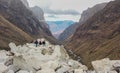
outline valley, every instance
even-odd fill
[[[81,13],[75,10],[63,10],[55,10],[49,7],[45,8],[38,5],[34,6],[30,6],[29,0],[0,0],[0,73],[119,73],[120,71],[120,1],[118,0],[100,3],[87,8],[87,9],[82,11]],[[79,17],[79,21],[77,22],[78,17]],[[59,20],[63,17],[63,20]],[[44,40],[44,44],[42,43]]]

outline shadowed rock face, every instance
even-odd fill
[[[46,27],[42,24],[40,24],[40,23],[36,18],[31,11],[26,8],[20,0],[10,0],[10,2],[5,2],[1,0],[0,4],[1,3],[0,11],[1,15],[2,15],[11,22],[13,23],[20,28],[27,32],[27,33],[35,35],[40,34],[40,32],[44,32],[42,30],[46,29],[47,32],[48,28],[47,30]]]
[[[48,29],[49,27],[49,26],[46,22],[44,18],[44,13],[42,9],[40,7],[36,6],[35,7],[31,7],[30,9],[37,18],[39,21],[40,22],[46,26]]]
[[[100,3],[102,4],[98,4],[91,8],[86,9],[88,10],[83,11],[82,15],[81,13],[81,19],[80,17],[79,23],[76,23],[68,27],[59,37],[60,42],[61,41],[68,40],[70,39],[66,39],[72,36],[75,32],[76,30],[79,26],[90,18],[96,13],[101,10],[105,7],[107,3]]]
[[[55,43],[55,40],[52,35],[48,28],[42,23],[40,22],[39,21],[29,9],[27,8],[26,7],[21,1],[22,0],[8,0],[10,1],[6,0],[0,0],[0,15],[1,15],[7,20],[11,23],[25,32],[30,35],[30,36],[35,38],[40,37],[44,37],[51,41],[51,42]]]
[[[44,18],[44,13],[42,9],[40,7],[36,6],[35,7],[31,7],[31,11],[33,11],[33,12],[38,19],[42,21],[42,20],[46,20]]]
[[[103,58],[108,57],[112,59],[119,59],[120,57],[120,53],[119,55],[120,51],[120,1],[118,0],[114,0],[116,1],[113,1],[107,4],[107,6],[102,10],[97,13],[89,19],[84,23],[78,27],[75,33],[72,38],[67,45],[67,48],[73,49],[71,50],[78,55],[80,55],[85,64],[89,66],[90,68],[90,61],[93,61],[94,60]]]
[[[26,7],[29,8],[29,4],[27,0],[21,0]]]

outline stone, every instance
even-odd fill
[[[6,71],[7,70],[7,66],[6,66],[2,63],[0,63],[0,73],[2,73]]]
[[[14,73],[14,71],[12,70],[10,70],[6,73]]]
[[[31,73],[25,70],[21,70],[16,73]]]
[[[93,61],[92,64],[94,68],[97,73],[106,73],[113,72],[113,69],[115,71],[116,70],[118,72],[120,72],[119,68],[120,70],[120,68],[117,67],[120,67],[120,60],[110,60],[109,58],[105,58],[105,59]],[[119,69],[117,69],[117,68],[118,68]]]
[[[54,73],[56,72],[52,69],[46,68],[47,69],[43,69],[35,73]]]

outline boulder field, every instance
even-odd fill
[[[0,53],[0,73],[119,73],[120,71],[120,60],[109,60],[109,58],[107,58],[100,60],[93,61],[92,63],[94,70],[88,70],[87,66],[86,66],[81,63],[70,58],[65,49],[62,45],[54,45],[50,44],[46,39],[46,44],[44,45],[39,45],[36,47],[37,46],[33,43],[27,43],[23,45],[16,46],[14,43],[10,43],[9,46],[12,49],[9,51],[1,50]]]

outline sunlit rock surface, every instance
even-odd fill
[[[24,45],[21,45],[17,46],[13,43],[10,43],[9,46],[11,49],[11,51],[3,51],[5,50],[0,51],[0,73],[117,73],[119,70],[120,64],[120,60],[110,60],[106,58],[106,59],[95,61],[92,62],[92,64],[95,70],[93,71],[88,70],[88,68],[84,65],[81,64],[81,63],[71,59],[67,53],[63,46],[57,45],[53,45],[48,42],[49,41],[44,41],[47,43],[44,45],[39,45],[36,47],[37,46],[33,43],[28,43]]]
[[[120,73],[120,60],[110,60],[109,58],[105,58],[105,59],[94,61],[93,60],[92,64],[94,68],[97,73]]]

